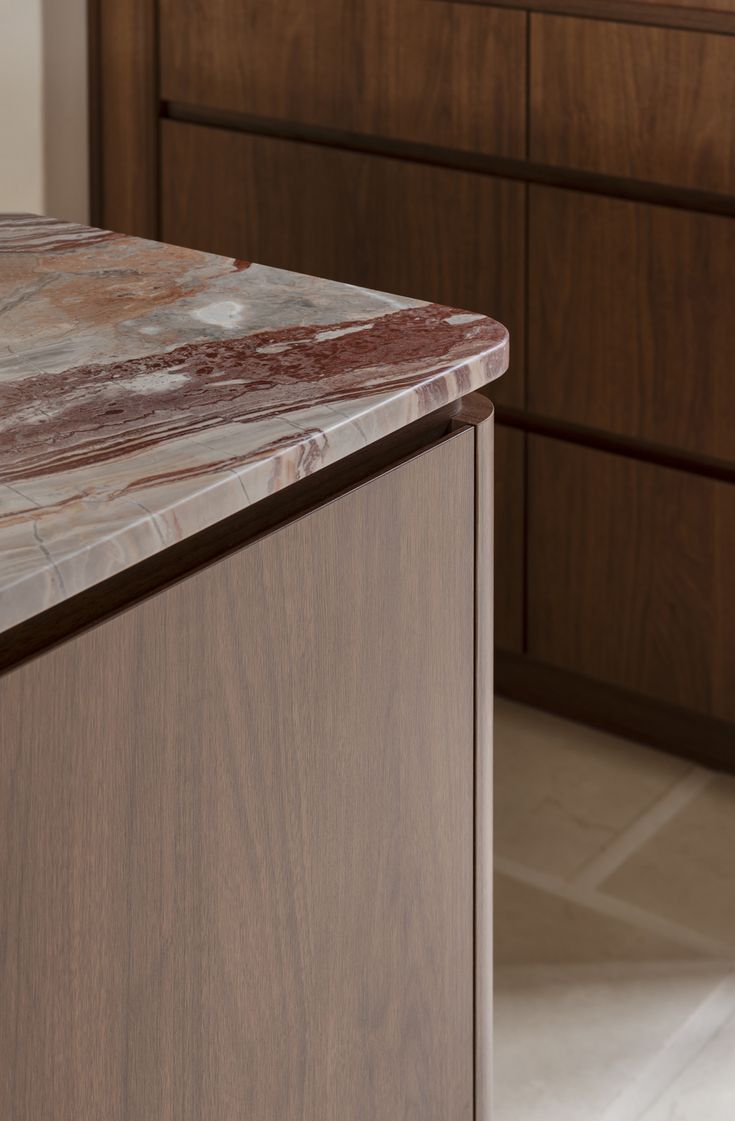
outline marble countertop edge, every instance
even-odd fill
[[[273,485],[274,474],[292,484],[389,435],[446,404],[479,389],[502,375],[508,367],[508,335],[495,346],[475,357],[441,369],[432,380],[442,387],[451,376],[464,381],[460,393],[437,401],[433,409],[420,409],[414,387],[404,387],[387,396],[381,390],[364,398],[364,406],[352,415],[334,414],[334,424],[327,430],[307,431],[287,447],[260,460],[219,472],[194,493],[185,494],[165,509],[150,507],[115,531],[67,552],[49,556],[46,564],[27,571],[5,585],[0,572],[0,629],[1,633],[148,558],[268,498],[285,487]],[[339,435],[351,429],[360,429],[361,421],[374,419],[376,401],[380,402],[380,435],[360,442],[359,448],[350,440],[342,453],[339,449]],[[318,460],[305,455],[310,447],[318,450]],[[192,524],[191,531],[169,529],[183,524]],[[89,581],[83,575],[94,570],[95,577]],[[43,606],[29,613],[30,603]],[[431,388],[432,381],[422,383],[422,388]],[[121,501],[136,502],[134,496]]]
[[[225,257],[31,215],[0,217],[0,634],[234,515],[493,381],[508,369],[508,330],[485,315]]]

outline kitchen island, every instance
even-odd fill
[[[475,392],[505,372],[508,332],[485,316],[33,216],[0,218],[0,1016],[0,1116],[61,1121],[221,1121],[421,1117],[423,1121],[489,1118],[490,968],[492,405]]]

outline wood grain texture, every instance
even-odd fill
[[[524,516],[525,494],[525,446],[526,436],[523,431],[498,424],[495,429],[495,477],[494,499],[496,532],[494,557],[495,573],[494,627],[496,645],[501,649],[522,652],[524,643],[524,579],[525,535]]]
[[[317,145],[169,121],[162,125],[162,215],[164,240],[391,292],[396,292],[476,311],[492,308],[492,315],[509,327],[512,337],[512,368],[493,392],[494,401],[519,405],[524,401],[522,333],[525,186],[491,177]]]
[[[590,18],[677,27],[685,29],[735,33],[735,3],[731,0],[452,0],[457,3],[491,4],[498,8],[521,9],[526,11],[556,13]],[[436,0],[425,0],[432,3]]]
[[[727,194],[735,193],[735,130],[732,126],[732,106],[735,102],[735,39],[727,36],[536,14],[531,17],[530,108],[531,117],[530,158],[550,164]]]
[[[475,761],[475,814],[474,818],[475,854],[475,1103],[473,1121],[491,1121],[493,1110],[493,1023],[494,1019],[493,982],[493,728],[494,632],[493,610],[494,590],[494,421],[492,407],[488,414],[474,422],[475,440]]]
[[[723,12],[735,14],[735,0],[637,0],[642,5],[655,8],[666,8],[671,7],[697,11],[697,10]]]
[[[735,585],[732,578],[732,559],[735,554],[735,486],[537,436],[531,436],[529,451],[529,523],[528,652],[531,657],[555,667],[722,720],[735,720],[735,643]]]
[[[735,335],[735,221],[726,218],[536,186],[530,188],[529,265],[529,301],[533,311],[529,325],[528,403],[532,411],[567,422],[735,463],[735,380],[732,375]]]
[[[492,1112],[493,1032],[493,652],[494,412],[492,404],[482,394],[473,394],[464,399],[455,423],[470,425],[473,431],[475,463],[475,753],[474,781],[475,893],[475,1089],[473,1121],[491,1121]]]
[[[158,81],[158,53],[155,0],[115,0],[114,4],[99,0],[91,0],[90,33],[91,73],[95,83],[92,93],[94,128],[92,142],[93,183],[98,204],[92,218],[96,224],[124,233],[151,238],[157,237]]]
[[[417,1116],[436,1121],[472,1118],[473,972],[474,439],[467,431],[2,678],[0,682],[0,913],[1,918],[0,1113],[3,1117],[98,1121],[231,1121],[245,1117],[306,1121]]]
[[[161,0],[162,90],[165,99],[215,108],[235,110],[274,119],[307,123],[508,156],[525,154],[525,14],[418,0],[283,0],[273,5],[254,0]]]

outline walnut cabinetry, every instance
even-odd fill
[[[735,130],[732,113],[735,102],[735,37],[659,27],[644,27],[603,21],[532,14],[530,36],[531,158],[545,163],[695,189],[726,193],[735,192]]]
[[[735,295],[735,220],[717,215],[536,185],[530,188],[529,225],[529,409],[553,419],[724,461],[735,459],[735,316],[732,312]]]
[[[165,99],[274,119],[520,158],[525,153],[525,14],[443,1],[427,4],[422,0],[237,0],[161,0],[161,93]]]
[[[497,425],[495,435],[495,603],[494,628],[495,641],[500,649],[521,653],[524,648],[524,581],[525,545],[524,503],[525,487],[526,435],[521,430]]]
[[[553,439],[529,437],[529,559],[528,650],[532,659],[722,720],[735,721],[735,581],[732,576],[735,553],[735,485]]]
[[[121,190],[110,143],[102,143],[101,222],[191,245],[492,313],[511,328],[511,369],[498,388],[496,531],[498,678],[507,683],[504,658],[513,657],[513,693],[574,715],[581,681],[595,686],[584,717],[667,746],[683,717],[699,720],[690,749],[735,767],[735,754],[711,722],[735,720],[724,699],[735,691],[726,630],[735,483],[735,194],[735,5],[729,0],[478,0],[314,0],[160,1],[153,32],[138,38],[124,84],[119,56],[103,106],[137,82],[143,49],[158,80],[156,104],[131,103],[124,150],[154,122],[159,134],[154,158],[140,161],[138,194]],[[143,29],[154,0],[125,0]],[[618,720],[622,693],[640,719]],[[155,198],[144,215],[128,201]]]

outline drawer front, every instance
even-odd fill
[[[735,344],[735,219],[543,187],[532,187],[530,197],[529,252],[529,350],[528,395],[530,408],[551,417],[708,456],[735,461],[735,380],[732,369]]]
[[[735,128],[732,121],[735,102],[735,37],[546,15],[531,16],[531,159],[550,164],[671,185],[732,194],[735,190]]]
[[[501,649],[519,653],[523,652],[524,606],[524,511],[525,434],[521,431],[495,424],[495,607],[494,628],[496,645]],[[488,394],[494,398],[495,385],[490,385]]]
[[[164,121],[162,140],[162,238],[167,241],[360,285],[489,313],[506,324],[513,334],[513,369],[493,390],[493,401],[518,404],[523,402],[522,308],[523,304],[524,186],[486,176],[309,144]]]
[[[529,437],[529,655],[554,666],[653,698],[727,720],[735,720],[735,582],[732,577],[735,548],[735,485],[541,437]]]
[[[233,0],[161,0],[161,94],[166,99],[259,116],[460,149],[518,157],[525,155],[526,73],[526,13],[418,0]]]

